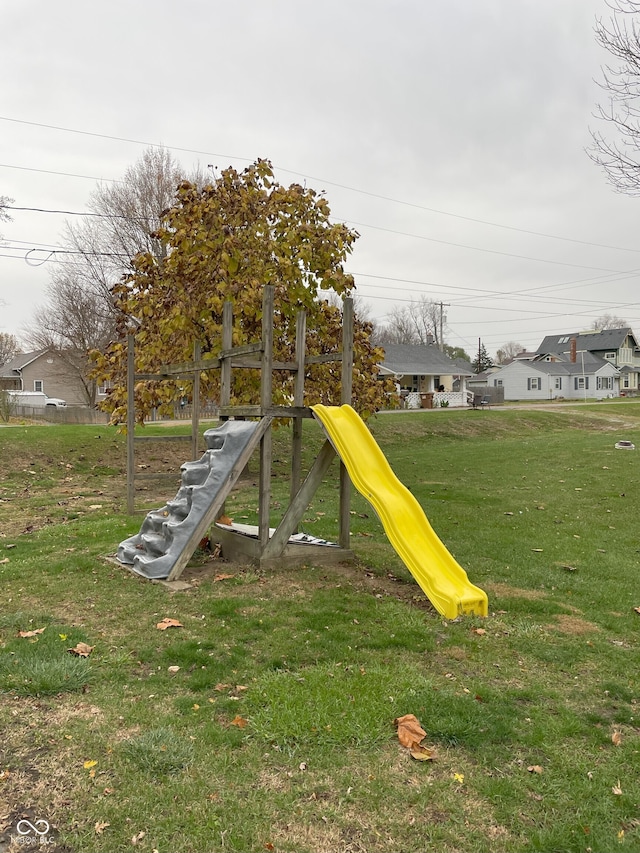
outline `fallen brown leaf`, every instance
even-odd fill
[[[612,743],[616,746],[620,746],[622,742],[622,736],[620,731],[617,730],[612,733],[611,739]]]
[[[91,653],[95,647],[87,644],[83,642],[79,642],[74,648],[67,649],[68,652],[77,656],[87,658]]]
[[[419,743],[414,743],[409,751],[412,758],[419,761],[426,761],[433,760],[437,757],[435,751]]]
[[[237,727],[241,729],[245,728],[248,724],[247,720],[239,715],[235,715],[237,716],[232,720],[230,724]]]
[[[165,630],[169,628],[176,628],[185,627],[178,620],[166,617],[160,622],[156,625],[157,629],[161,630]]]
[[[417,718],[412,714],[408,714],[393,720],[398,732],[398,738],[402,746],[410,748],[415,744],[419,744],[422,739],[426,736],[425,730],[421,727]]]
[[[214,576],[214,582],[218,582],[224,580],[233,578],[235,576],[232,574],[225,574],[221,573]]]
[[[539,765],[531,765],[527,767],[527,770],[532,773],[541,774],[544,772],[543,768]]]
[[[29,631],[18,631],[18,637],[25,638],[33,637],[37,635],[41,634],[45,631],[45,628],[37,629]]]
[[[486,630],[483,628],[476,628],[472,629],[472,633],[474,633],[481,636],[486,634]]]
[[[620,780],[618,780],[616,786],[615,784],[612,788],[612,792],[616,795],[622,795],[622,790],[620,784]]]
[[[99,835],[103,833],[106,828],[110,826],[110,822],[96,822],[95,825],[95,833]]]

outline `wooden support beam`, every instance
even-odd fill
[[[216,357],[207,357],[195,359],[186,362],[176,363],[172,365],[161,365],[159,369],[159,373],[162,378],[174,378],[179,374],[191,375],[188,378],[192,378],[193,373],[212,369],[220,368],[220,359]]]
[[[261,389],[261,407],[263,411],[272,405],[272,378],[274,322],[274,286],[265,284],[263,295],[262,316],[262,348]],[[260,443],[259,506],[258,511],[259,539],[261,548],[265,548],[269,540],[272,454],[272,434],[270,429],[264,433]]]
[[[234,347],[230,346],[223,348],[219,355],[219,359],[237,358],[241,358],[247,355],[253,355],[257,353],[262,353],[263,346],[262,343],[255,343]],[[229,304],[231,307],[233,303],[225,303],[225,305]]]
[[[306,312],[299,311],[296,318],[296,335],[295,344],[296,370],[294,386],[294,407],[301,408],[304,404],[305,358],[306,346]],[[301,415],[294,418],[292,432],[292,446],[290,499],[293,499],[299,488],[301,480],[302,464],[302,443],[303,423]]]
[[[291,501],[279,525],[263,551],[264,559],[273,559],[282,553],[291,535],[296,531],[300,521],[312,498],[319,487],[336,454],[332,444],[327,440],[322,447],[307,477],[295,496]]]
[[[193,376],[192,395],[192,460],[197,460],[199,456],[198,445],[199,439],[200,401],[200,370],[196,369]],[[199,341],[194,341],[193,350],[193,360],[196,365],[201,364],[201,346]]]
[[[135,366],[135,336],[131,329],[127,336],[127,511],[130,515],[134,513],[135,479],[134,443],[135,423],[135,388],[134,384]]]
[[[231,360],[225,358],[222,363],[220,382],[220,404],[219,415],[224,407],[229,406],[231,395],[232,367]],[[223,306],[222,343],[223,350],[227,350],[231,348],[232,344],[233,311],[233,306],[230,301],[226,301]]]
[[[343,301],[343,328],[342,351],[341,396],[341,404],[352,404],[353,357],[353,335],[354,329],[353,306],[353,299],[347,296]],[[339,521],[339,545],[344,549],[350,549],[350,522],[351,482],[345,465],[341,461],[340,468],[340,498]]]
[[[200,542],[219,515],[220,510],[233,486],[249,461],[254,450],[264,436],[265,432],[270,432],[271,422],[270,418],[264,418],[257,426],[249,441],[239,457],[237,462],[228,474],[221,486],[214,500],[192,533],[167,578],[168,581],[176,580],[182,573]]]
[[[328,363],[333,362],[339,362],[343,360],[343,356],[342,353],[327,353],[329,354],[311,355],[305,357],[305,365]]]
[[[227,406],[219,408],[219,416],[222,418],[239,417],[246,418],[255,418],[265,416],[283,419],[299,417],[308,418],[313,418],[313,414],[310,408],[306,407],[280,406],[269,406],[265,409],[258,405],[244,405],[240,406]]]

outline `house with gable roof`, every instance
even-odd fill
[[[44,392],[47,396],[65,400],[69,406],[85,406],[89,404],[92,391],[91,383],[83,378],[81,370],[75,368],[72,362],[64,358],[62,354],[51,348],[37,351],[17,354],[14,358],[0,367],[0,389],[7,390]],[[104,389],[97,389],[96,399],[100,400],[105,398]]]
[[[581,361],[581,353],[589,354],[615,366],[619,372],[619,394],[634,396],[640,389],[640,347],[630,326],[620,328],[595,331],[591,330],[566,334],[546,336],[536,351],[535,360],[552,361],[558,357],[571,361],[574,352],[576,361]]]
[[[637,391],[640,371],[640,349],[630,328],[546,336],[531,359],[517,359],[502,367],[489,378],[492,385],[503,388],[505,400],[581,399],[600,399]]]
[[[473,376],[473,371],[450,358],[434,345],[382,344],[385,354],[383,362],[379,366],[379,374],[394,379],[399,392],[409,409],[424,407],[426,399],[435,407],[441,406],[443,401],[450,407],[467,406],[473,397],[467,389],[466,385],[467,379]]]

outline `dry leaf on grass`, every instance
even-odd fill
[[[131,838],[131,844],[135,846],[137,844],[145,837],[146,833],[145,831],[141,831],[135,835]]]
[[[421,727],[417,718],[412,714],[408,714],[393,720],[398,732],[398,738],[402,746],[409,748],[415,743],[419,743],[426,735],[426,731]]]
[[[67,649],[68,652],[77,656],[86,658],[90,655],[94,648],[83,642],[79,642],[74,648]]]
[[[530,773],[541,774],[544,772],[542,766],[538,765],[531,765],[527,767],[527,769]]]
[[[239,715],[237,715],[229,724],[237,727],[241,729],[245,728],[248,724],[247,720]]]
[[[618,795],[622,795],[622,791],[620,783],[620,780],[618,780],[616,785],[613,786],[612,789],[613,794]]]
[[[217,582],[228,579],[231,579],[235,576],[231,574],[222,574],[222,573],[214,576],[214,582]]]
[[[28,638],[33,637],[42,633],[45,631],[45,628],[42,628],[29,631],[19,631],[17,636],[23,638]]]
[[[421,726],[417,718],[411,713],[395,719],[394,722],[398,732],[398,738],[401,745],[407,748],[414,759],[422,761],[430,760],[434,760],[436,756],[435,751],[421,744],[422,739],[426,736],[426,732]]]
[[[95,831],[96,834],[100,835],[105,831],[103,830],[107,828],[111,825],[110,824],[109,822],[96,822],[94,827]]]
[[[616,746],[620,746],[622,742],[622,736],[620,731],[617,730],[612,733],[611,739],[612,743]]]
[[[433,760],[435,757],[435,751],[418,743],[414,743],[410,750],[410,756],[416,760],[425,761]]]
[[[178,628],[185,627],[178,620],[171,618],[166,617],[158,623],[156,626],[158,630],[165,630],[169,628]]]

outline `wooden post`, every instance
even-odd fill
[[[305,363],[306,345],[306,314],[303,310],[297,314],[296,325],[296,339],[295,348],[296,373],[294,387],[294,407],[302,407],[304,402]],[[292,445],[291,481],[290,500],[294,497],[298,491],[301,481],[302,459],[302,439],[303,421],[302,417],[295,417],[293,421]]]
[[[200,371],[199,367],[201,358],[201,346],[198,341],[194,341],[193,350],[194,367],[192,397],[192,459],[196,461],[199,457],[198,445],[199,441],[200,400]]]
[[[135,406],[134,384],[135,364],[135,335],[133,330],[129,330],[127,337],[127,511],[130,515],[134,514],[135,492],[135,464],[134,460]]]
[[[220,389],[220,407],[226,406],[230,406],[231,390],[231,357],[223,358],[221,366]],[[233,308],[232,303],[228,301],[223,304],[222,352],[230,350],[232,346]]]
[[[272,405],[273,334],[274,312],[274,287],[270,285],[265,285],[263,296],[262,337],[261,382],[261,410],[263,417],[266,409]],[[270,428],[264,434],[260,442],[259,510],[259,538],[261,550],[267,547],[269,538],[270,504],[272,455],[272,434]]]
[[[278,527],[273,536],[262,553],[263,559],[278,558],[282,553],[291,535],[296,532],[300,521],[313,496],[321,484],[323,478],[337,454],[328,439],[323,446],[303,484],[291,501]]]
[[[352,398],[353,354],[353,299],[348,297],[343,300],[343,330],[342,353],[341,392],[341,404],[351,404]],[[345,466],[341,461],[340,466],[340,501],[339,524],[339,546],[348,551],[350,545],[350,516],[351,482]]]

